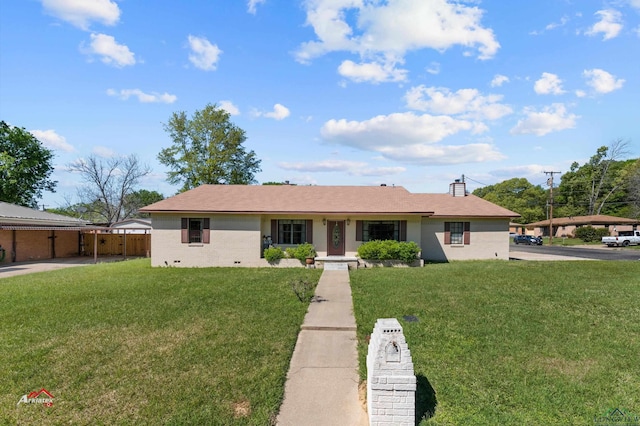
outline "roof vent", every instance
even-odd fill
[[[385,187],[388,185],[385,183],[383,183],[379,186]]]

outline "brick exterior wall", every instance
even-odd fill
[[[19,262],[24,261],[52,259],[55,253],[55,258],[73,257],[79,255],[79,231],[36,231],[20,230],[14,231],[8,230],[0,231],[0,245],[7,251],[3,263],[9,263],[13,261]],[[52,244],[52,238],[55,238],[55,248]],[[15,248],[15,259],[12,252]]]

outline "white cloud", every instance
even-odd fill
[[[601,10],[595,13],[595,14],[600,16],[601,19],[590,28],[585,34],[594,36],[600,33],[603,33],[603,40],[608,40],[617,37],[622,29],[623,25],[620,23],[622,19],[622,15],[619,11],[612,9],[608,9],[604,10]]]
[[[93,21],[101,23],[105,25],[114,25],[119,21],[120,11],[116,2],[109,0],[42,0],[42,4],[46,12],[75,26],[84,30],[88,30],[90,23]]]
[[[248,13],[256,15],[256,9],[257,5],[265,3],[266,0],[248,0],[248,6],[247,4],[248,9]]]
[[[583,75],[587,80],[587,84],[594,89],[597,93],[604,94],[622,88],[625,81],[624,79],[618,79],[611,74],[601,69],[592,69],[583,71]]]
[[[640,0],[629,0],[629,3],[631,7],[638,9],[640,9]]]
[[[341,63],[338,69],[339,74],[356,82],[370,82],[375,84],[383,82],[391,82],[406,81],[407,70],[399,69],[395,68],[395,63],[384,64],[373,62],[357,64],[350,60],[346,60]]]
[[[554,169],[554,167],[535,164],[531,164],[529,165],[525,165],[505,167],[491,171],[489,174],[494,177],[501,178],[511,178],[515,176],[526,178],[533,182],[544,180],[543,173],[545,170]]]
[[[536,81],[534,85],[534,91],[538,94],[547,94],[560,95],[566,92],[562,89],[562,81],[557,75],[550,73],[544,72],[539,80]]]
[[[468,118],[480,120],[485,119],[493,120],[498,119],[513,112],[509,106],[499,103],[503,99],[502,95],[492,95],[482,96],[477,89],[463,89],[453,92],[446,88],[426,87],[422,85],[410,89],[405,95],[405,99],[408,107],[415,110],[426,111],[438,114],[459,115],[463,118]]]
[[[496,74],[490,83],[491,87],[500,87],[505,83],[509,83],[510,81],[509,77],[503,75],[497,74]]]
[[[144,92],[139,89],[123,89],[119,91],[112,89],[108,89],[106,93],[110,96],[114,96],[118,97],[123,100],[127,100],[132,96],[137,97],[139,102],[144,103],[162,103],[171,104],[177,100],[177,96],[166,93],[161,94],[154,92],[149,94]]]
[[[233,116],[241,114],[240,113],[240,111],[237,106],[234,105],[231,101],[227,100],[223,100],[219,102],[219,107],[226,111],[228,113]]]
[[[436,62],[431,62],[431,63],[426,69],[426,70],[429,74],[436,75],[440,73],[440,63]]]
[[[262,117],[271,118],[277,120],[282,120],[290,115],[289,109],[282,105],[278,103],[274,105],[273,111],[269,112],[253,111],[253,115],[257,117]]]
[[[284,162],[278,164],[278,167],[287,170],[310,173],[327,172],[342,172],[354,176],[383,176],[399,174],[407,170],[405,167],[371,167],[365,162],[361,162],[341,160],[324,160],[315,162],[298,162],[294,163]]]
[[[397,149],[388,148],[380,151],[384,156],[392,160],[418,163],[432,165],[443,165],[473,163],[504,160],[506,157],[498,151],[492,144],[478,143],[475,144],[441,146],[443,145],[412,145]]]
[[[442,52],[454,46],[462,46],[468,55],[470,50],[475,50],[479,59],[489,59],[495,55],[500,46],[496,39],[492,30],[481,26],[483,11],[478,8],[446,0],[399,0],[377,1],[347,0],[316,0],[305,2],[307,17],[306,23],[314,29],[317,40],[303,43],[296,53],[296,60],[306,63],[329,52],[342,51],[359,55],[364,64],[377,63],[382,69],[393,70],[397,64],[403,63],[406,52],[429,48]],[[370,78],[359,81],[379,81]],[[397,81],[392,78],[384,81]]]
[[[83,43],[80,48],[81,52],[90,55],[99,55],[103,63],[121,68],[121,67],[133,65],[136,63],[135,55],[129,49],[126,45],[118,44],[113,36],[106,35],[104,34],[95,33],[91,34],[91,42],[87,48]]]
[[[565,105],[560,103],[556,103],[546,107],[542,111],[538,112],[532,108],[525,108],[524,113],[526,117],[518,122],[516,126],[510,130],[510,134],[533,134],[538,136],[542,136],[552,132],[573,128],[575,127],[576,121],[580,117],[574,114],[568,114]]]
[[[31,130],[30,133],[32,134],[41,142],[47,147],[67,152],[72,152],[76,150],[73,146],[66,142],[66,138],[58,134],[54,130],[50,129],[48,130]]]
[[[206,38],[189,35],[188,38],[189,47],[192,51],[189,55],[189,60],[196,68],[207,71],[212,71],[216,69],[220,54],[224,52],[219,49],[217,45],[211,44]]]
[[[587,93],[585,91],[581,90],[576,90],[575,93],[576,97],[581,98],[583,98],[587,96]]]
[[[327,142],[340,144],[363,150],[376,152],[388,159],[429,164],[453,164],[501,159],[503,157],[491,144],[472,144],[460,146],[444,146],[436,144],[445,138],[463,131],[477,133],[487,130],[481,123],[459,120],[446,116],[419,115],[409,112],[378,116],[364,121],[330,120],[322,126],[321,135]]]

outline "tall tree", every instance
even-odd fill
[[[133,212],[127,208],[127,197],[134,192],[136,186],[142,178],[152,171],[148,166],[141,164],[136,155],[117,157],[105,159],[94,156],[77,160],[67,166],[70,172],[79,174],[81,179],[86,184],[78,188],[78,195],[83,205],[87,207],[87,217],[98,217],[106,223],[111,224],[130,217]]]
[[[149,213],[139,213],[138,210],[143,207],[154,203],[163,200],[164,196],[156,191],[151,191],[143,189],[134,191],[126,196],[124,206],[126,217],[149,217]]]
[[[640,158],[631,163],[628,170],[627,192],[628,200],[628,209],[623,216],[631,218],[640,218]]]
[[[52,151],[43,146],[37,138],[23,128],[8,125],[5,121],[0,121],[0,200],[28,207],[36,207],[37,200],[41,198],[43,191],[55,192],[57,182],[49,179],[54,169],[52,164],[53,156]]]
[[[261,171],[260,162],[253,150],[248,152],[243,145],[246,139],[245,132],[230,121],[230,114],[215,105],[208,104],[203,110],[197,110],[189,120],[185,112],[174,113],[164,128],[169,135],[173,143],[170,147],[162,149],[158,156],[159,161],[170,169],[167,180],[173,184],[182,184],[181,191],[185,191],[203,184],[249,184],[256,183],[255,174]]]
[[[487,186],[474,190],[473,194],[501,206],[520,214],[522,217],[515,221],[522,223],[529,223],[545,219],[545,215],[546,191],[539,185],[535,186],[524,178],[514,178],[496,184]]]
[[[612,198],[620,198],[627,184],[626,163],[619,160],[627,154],[629,142],[618,138],[608,146],[599,147],[596,153],[588,162],[581,166],[576,161],[572,164],[570,171],[562,175],[557,201],[562,207],[561,211],[575,215],[597,215],[605,212],[607,204],[611,203]]]

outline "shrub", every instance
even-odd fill
[[[277,263],[278,261],[284,257],[284,251],[279,247],[269,247],[264,250],[264,258],[271,264]]]
[[[370,260],[399,260],[406,264],[410,264],[415,261],[420,250],[419,246],[414,242],[400,242],[393,240],[374,240],[362,244],[358,249],[357,253],[360,258]]]
[[[576,229],[575,232],[576,237],[580,239],[585,242],[601,241],[603,236],[608,236],[609,232],[607,228],[595,228],[589,225],[590,226],[584,226]]]
[[[303,264],[305,264],[307,258],[312,258],[316,256],[316,251],[313,245],[309,243],[299,244],[297,247],[290,247],[286,249],[286,253],[288,257],[297,259]]]

